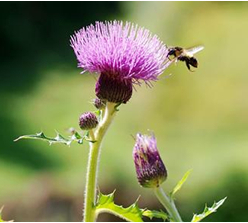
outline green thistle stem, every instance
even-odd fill
[[[99,124],[93,133],[91,130],[90,134],[91,140],[95,141],[94,143],[90,143],[90,149],[88,163],[86,181],[85,195],[84,212],[84,222],[91,222],[95,221],[96,215],[95,211],[96,193],[97,175],[99,159],[102,141],[106,132],[112,121],[114,117],[116,112],[115,105],[117,104],[113,103],[107,102],[103,117]]]
[[[182,220],[178,211],[172,198],[169,197],[164,191],[161,187],[159,187],[154,190],[155,194],[163,206],[165,207],[169,214],[172,220],[173,221],[178,222],[182,222]]]

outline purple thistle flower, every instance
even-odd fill
[[[140,27],[129,22],[124,23],[121,21],[113,21],[109,22],[96,22],[95,25],[91,25],[76,32],[71,38],[71,45],[76,55],[78,62],[78,67],[83,68],[83,72],[87,71],[100,74],[99,78],[96,85],[96,95],[101,99],[105,99],[108,101],[118,103],[125,103],[131,98],[133,86],[133,83],[140,84],[142,80],[148,84],[152,81],[157,80],[159,75],[172,63],[166,59],[168,48],[162,43],[156,35],[152,35],[148,30]]]
[[[155,136],[152,134],[151,136],[145,135],[137,134],[136,139],[136,143],[133,150],[133,157],[135,165],[138,180],[141,186],[149,188],[159,187],[166,179],[167,177],[167,171],[161,158],[158,151]]]

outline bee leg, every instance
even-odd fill
[[[187,67],[189,71],[193,72],[190,68],[190,64],[188,60],[185,61]]]
[[[171,59],[169,54],[167,54],[166,58],[170,61],[172,61],[174,58]]]

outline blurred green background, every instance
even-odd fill
[[[193,73],[189,72],[182,62],[167,69],[153,88],[139,87],[128,104],[122,106],[106,138],[101,156],[99,182],[102,193],[109,193],[116,189],[116,202],[128,206],[141,194],[139,206],[154,209],[162,208],[150,190],[142,188],[137,183],[132,156],[133,140],[131,136],[139,132],[146,133],[148,128],[156,133],[160,153],[169,171],[169,178],[163,186],[166,191],[170,190],[188,169],[193,169],[191,176],[177,196],[177,204],[184,220],[191,220],[193,213],[202,212],[205,203],[210,204],[227,196],[227,200],[217,213],[206,219],[208,221],[247,221],[248,193],[248,70],[247,66],[248,34],[248,3],[242,2],[97,2],[0,2],[1,73],[0,90],[1,105],[0,120],[1,145],[0,150],[0,206],[5,205],[3,218],[18,221],[81,221],[88,149],[86,144],[82,146],[74,144],[70,147],[59,145],[50,146],[44,142],[25,140],[16,143],[12,141],[20,135],[44,131],[47,135],[55,136],[55,129],[67,136],[68,127],[78,127],[78,117],[82,112],[94,109],[89,102],[94,98],[94,90],[95,78],[88,74],[81,75],[73,52],[69,45],[69,39],[74,31],[97,20],[127,20],[148,28],[152,32],[157,34],[167,45],[188,47],[203,44],[206,48],[197,55],[200,67]],[[110,215],[104,214],[99,217],[99,221],[120,220]]]

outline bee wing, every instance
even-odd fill
[[[204,49],[204,46],[197,46],[195,47],[190,48],[186,49],[185,49],[187,53],[193,55]]]

